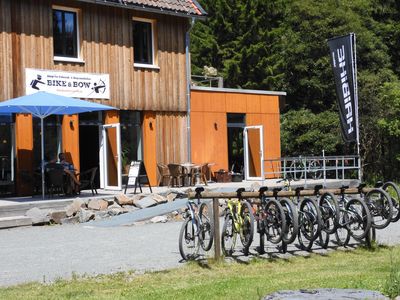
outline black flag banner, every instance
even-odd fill
[[[340,114],[341,126],[344,140],[347,142],[356,141],[357,139],[357,113],[358,105],[356,97],[355,66],[353,56],[355,38],[354,33],[348,35],[334,38],[328,40],[331,56],[331,61],[335,79]]]

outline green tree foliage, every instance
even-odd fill
[[[282,116],[282,155],[304,155],[321,153],[322,149],[331,154],[356,154],[356,145],[352,144],[344,145],[339,131],[337,101],[327,42],[329,38],[355,32],[357,39],[357,57],[361,152],[367,173],[399,178],[400,163],[399,128],[400,111],[399,107],[400,91],[400,3],[395,0],[295,0],[291,1],[277,0],[266,1],[262,0],[199,0],[209,14],[209,18],[203,22],[197,22],[192,32],[192,54],[193,74],[200,74],[204,65],[214,66],[224,78],[226,87],[271,90],[282,90],[287,92],[286,102],[287,106]]]

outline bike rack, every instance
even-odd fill
[[[219,199],[229,199],[233,198],[246,199],[252,199],[250,204],[261,204],[260,196],[273,197],[284,197],[307,196],[313,196],[329,192],[335,195],[368,193],[373,188],[367,188],[362,183],[359,187],[351,188],[345,186],[335,189],[309,189],[305,190],[281,191],[276,190],[274,191],[270,191],[265,187],[261,187],[259,191],[249,192],[251,191],[246,192],[244,188],[240,188],[235,192],[214,192],[204,191],[204,188],[200,187],[195,189],[195,192],[189,192],[188,197],[190,199],[212,199],[214,232],[213,231],[214,239],[214,260],[221,260],[221,242],[220,231],[219,208]]]

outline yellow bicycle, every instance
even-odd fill
[[[237,190],[238,198],[227,200],[227,207],[225,213],[225,219],[222,232],[221,241],[222,251],[225,256],[230,256],[234,253],[238,235],[243,246],[243,254],[248,255],[250,246],[253,240],[254,228],[254,218],[251,205],[246,201],[241,198],[241,193],[245,190],[242,188]]]

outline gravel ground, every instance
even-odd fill
[[[0,286],[7,286],[34,281],[49,282],[59,278],[70,278],[75,274],[80,276],[85,275],[107,274],[115,272],[132,270],[139,273],[152,270],[168,269],[182,266],[181,259],[178,249],[178,236],[181,222],[169,222],[158,224],[147,224],[131,226],[114,224],[112,227],[98,226],[94,223],[88,223],[84,225],[73,225],[53,226],[18,228],[0,231]],[[390,224],[388,228],[377,232],[378,242],[383,244],[392,245],[400,243],[400,222]],[[280,255],[270,244],[267,255]],[[289,253],[295,251],[294,255],[306,255],[292,246]],[[255,235],[255,242],[252,246],[251,253],[255,254],[258,237]],[[239,253],[240,259],[248,260]],[[316,250],[316,252],[322,252],[327,250]]]

